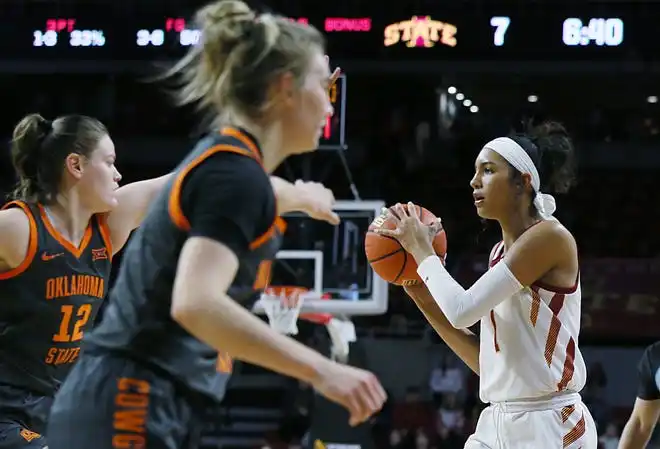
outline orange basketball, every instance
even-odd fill
[[[384,280],[395,285],[402,285],[411,281],[422,281],[417,273],[417,264],[413,257],[408,253],[404,249],[396,238],[379,234],[373,232],[376,228],[395,229],[395,224],[393,220],[380,214],[369,226],[365,239],[365,250],[368,261],[375,272]],[[447,246],[446,232],[443,230],[438,233],[433,242],[433,246],[436,253],[443,261],[446,254]],[[425,224],[432,224],[437,218],[433,213],[420,206],[416,206],[421,220]]]

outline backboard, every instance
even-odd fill
[[[387,309],[388,295],[388,284],[374,273],[367,261],[364,249],[364,240],[368,227],[376,216],[380,214],[384,203],[380,201],[338,201],[334,209],[341,217],[341,223],[337,226],[314,220],[303,214],[293,213],[284,216],[288,226],[282,247],[273,266],[271,285],[300,286],[309,289],[310,293],[305,299],[302,312],[325,312],[334,314],[359,315],[375,315],[384,313]],[[322,295],[328,296],[331,300],[321,300]]]

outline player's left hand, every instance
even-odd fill
[[[339,216],[332,210],[335,203],[334,195],[331,190],[326,188],[323,184],[314,182],[306,182],[298,179],[294,185],[300,194],[300,199],[301,205],[299,210],[314,219],[328,222],[333,225],[339,224],[340,220]]]
[[[408,202],[407,205],[398,204],[388,209],[388,217],[395,222],[396,228],[391,230],[382,228],[375,230],[376,233],[392,237],[398,240],[404,249],[413,256],[418,263],[419,263],[427,257],[435,254],[432,243],[434,238],[442,229],[442,225],[439,219],[434,223],[430,225],[426,225],[422,223],[418,214],[416,206],[412,202]]]

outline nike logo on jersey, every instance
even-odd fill
[[[47,252],[43,252],[45,253],[42,253],[41,258],[44,261],[49,261],[63,255],[65,253],[48,254]]]

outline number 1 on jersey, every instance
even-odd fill
[[[497,327],[495,319],[495,315],[493,310],[491,310],[490,314],[490,318],[493,329],[493,337],[494,347],[496,352],[500,352],[500,349],[497,338]]]
[[[75,315],[77,319],[75,321],[72,332],[70,332],[71,322],[74,315],[74,305],[61,305],[61,312],[62,316],[58,333],[53,335],[53,342],[65,342],[78,341],[83,338],[83,333],[82,329],[88,321],[91,315],[92,307],[90,304],[84,304],[77,308]]]

